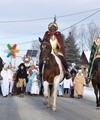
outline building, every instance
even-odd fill
[[[83,65],[87,67],[89,62],[90,56],[91,51],[83,51],[80,57],[80,64]]]

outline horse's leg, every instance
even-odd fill
[[[99,89],[99,108],[100,106],[100,87]]]
[[[47,107],[51,108],[52,106],[52,89],[53,85],[49,85],[49,94],[48,99],[48,103]]]
[[[96,96],[96,100],[97,108],[99,105],[99,100],[98,95],[99,91],[97,87],[97,85],[94,91]]]
[[[98,88],[96,84],[95,85],[94,81],[92,81],[92,86],[93,84],[94,91],[96,98],[96,104],[98,108],[98,100],[99,102],[98,95]]]
[[[49,91],[49,87],[48,89],[49,85],[50,84],[46,81],[43,82],[44,93],[43,91],[44,95],[44,100],[43,102],[46,106],[48,103]]]
[[[49,84],[48,86],[48,98],[47,107],[50,108],[51,106],[51,102],[50,91]]]
[[[54,79],[54,86],[53,87],[55,88],[53,88],[52,101],[52,110],[55,111],[56,111],[56,105],[57,93],[57,88],[59,83],[59,79]]]
[[[98,86],[98,108],[100,108],[100,84],[96,85]]]

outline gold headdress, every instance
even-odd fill
[[[54,22],[49,23],[48,28],[50,31],[57,31],[58,30],[58,26],[56,22],[56,15],[54,18]]]

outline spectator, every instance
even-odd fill
[[[60,98],[61,97],[63,96],[63,87],[62,82],[58,85],[57,94]]]
[[[33,77],[32,75],[33,73],[30,67],[27,72],[28,72],[28,82],[26,88],[26,92],[28,95],[31,94],[32,81]]]
[[[64,78],[64,80],[59,84],[62,84],[64,89],[64,97],[66,97],[70,96],[70,89],[73,85],[72,80],[72,78],[66,79],[68,78]]]
[[[83,74],[81,69],[79,70],[78,71],[78,72],[75,77],[74,82],[74,95],[77,96],[79,97],[77,98],[83,98],[84,86],[85,84],[86,86],[85,78]]]
[[[8,65],[6,64],[5,64],[1,72],[2,81],[1,84],[1,89],[3,97],[7,97],[9,93],[9,79],[7,69],[8,69]]]
[[[72,77],[72,81],[74,85],[74,79],[77,73],[77,70],[74,68],[72,68],[70,72]],[[71,92],[70,97],[73,98],[74,98],[74,88],[75,87],[71,86]]]
[[[35,65],[32,65],[31,67],[33,79],[32,78],[32,83],[31,94],[35,95],[39,95],[39,86],[37,77],[38,73],[38,71]]]
[[[26,68],[24,64],[25,63],[21,63],[18,68],[16,76],[16,80],[17,80],[16,86],[18,89],[18,90],[20,97],[24,97],[24,94],[26,89],[27,77],[27,73]]]
[[[13,84],[14,86],[13,75],[12,66],[8,66],[8,71],[7,69],[9,81],[9,93],[12,94]]]

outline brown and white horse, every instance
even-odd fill
[[[40,59],[43,63],[42,72],[43,90],[44,96],[44,104],[47,104],[47,107],[51,107],[53,111],[56,111],[56,106],[57,92],[57,88],[61,80],[62,82],[64,75],[64,73],[63,68],[60,60],[55,54],[52,49],[52,47],[50,43],[49,42],[45,42],[44,40],[39,39],[40,43],[41,43],[40,48],[41,52],[40,53]],[[51,92],[50,90],[50,85],[53,85],[52,90]]]

